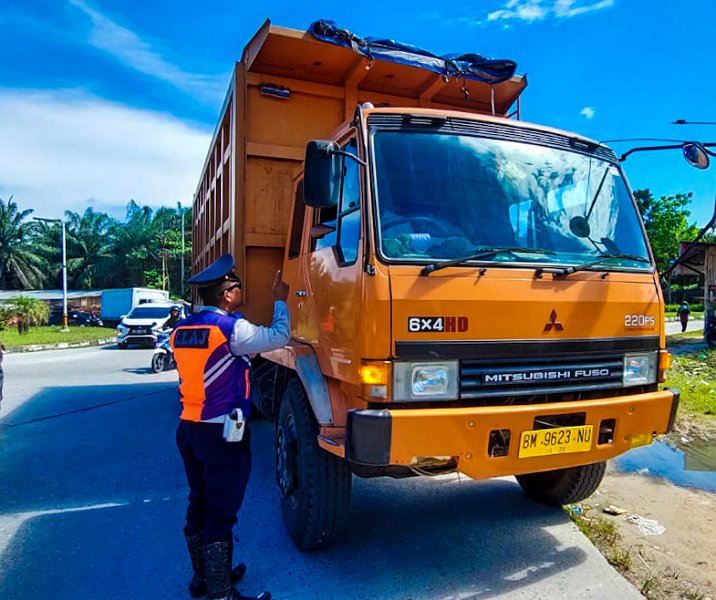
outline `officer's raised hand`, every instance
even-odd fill
[[[285,302],[287,299],[289,291],[289,286],[282,278],[281,270],[277,270],[274,281],[272,287],[272,291],[274,300],[280,300]]]

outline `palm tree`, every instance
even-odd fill
[[[34,211],[30,209],[20,211],[12,196],[5,202],[0,197],[0,288],[7,289],[41,287],[45,277],[45,262],[36,252],[32,242],[32,234],[34,230],[34,223],[24,221]]]
[[[71,287],[78,289],[90,289],[102,282],[102,267],[112,255],[112,238],[111,233],[115,224],[114,220],[106,214],[96,212],[90,206],[82,215],[66,210],[68,255],[68,276],[71,281]]]
[[[38,299],[25,296],[19,296],[11,299],[8,306],[8,312],[13,316],[18,318],[17,328],[20,334],[28,333],[30,327],[41,325],[47,322],[49,314],[49,308],[45,303]]]

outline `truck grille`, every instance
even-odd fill
[[[617,396],[643,393],[657,390],[657,383],[641,386],[623,387],[623,358],[626,353],[656,351],[659,347],[659,336],[628,337],[574,340],[524,340],[396,342],[396,358],[409,361],[460,360],[460,398],[453,401],[437,401],[431,405],[442,407],[485,406],[500,405],[549,403],[590,399],[608,396]],[[427,407],[431,403],[401,403],[402,408]]]
[[[460,361],[460,399],[475,399],[502,396],[529,396],[537,394],[550,394],[584,392],[588,391],[621,388],[623,373],[623,357],[619,355],[597,357],[534,359],[529,361],[509,359],[503,360],[494,360],[464,359]]]

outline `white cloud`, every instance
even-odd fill
[[[76,91],[24,91],[0,89],[0,195],[4,200],[12,194],[21,208],[33,208],[38,216],[59,217],[67,209],[82,213],[87,206],[117,214],[131,199],[152,206],[184,204],[190,205],[210,142],[210,133],[189,126],[167,115],[124,106]]]
[[[92,27],[89,33],[89,44],[110,54],[128,67],[145,74],[162,80],[195,97],[213,103],[221,102],[225,94],[227,77],[225,74],[211,76],[191,73],[183,70],[167,61],[148,43],[132,31],[116,23],[89,5],[83,0],[68,0],[70,4],[84,13],[92,22]]]
[[[615,0],[600,0],[596,1],[588,0],[508,0],[497,10],[489,12],[484,20],[475,20],[475,24],[500,21],[507,23],[517,21],[529,23],[545,20],[549,18],[561,19],[572,18],[584,14],[604,9],[613,6]]]
[[[580,115],[584,116],[586,119],[590,120],[594,117],[595,113],[595,111],[593,107],[592,107],[586,106],[588,107],[584,107],[580,112]]]
[[[574,6],[577,0],[558,0],[555,2],[554,11],[556,16],[564,18],[571,18],[579,15],[604,9],[613,6],[615,0],[603,0],[590,4]]]

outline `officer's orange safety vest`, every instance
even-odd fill
[[[229,341],[236,321],[242,315],[232,315],[208,311],[201,311],[180,322],[171,335],[170,340],[180,378],[180,393],[183,406],[181,420],[200,421],[210,419],[230,413],[235,408],[241,408],[247,419],[251,409],[249,376],[250,372],[250,360],[248,356],[238,356],[231,353]]]

